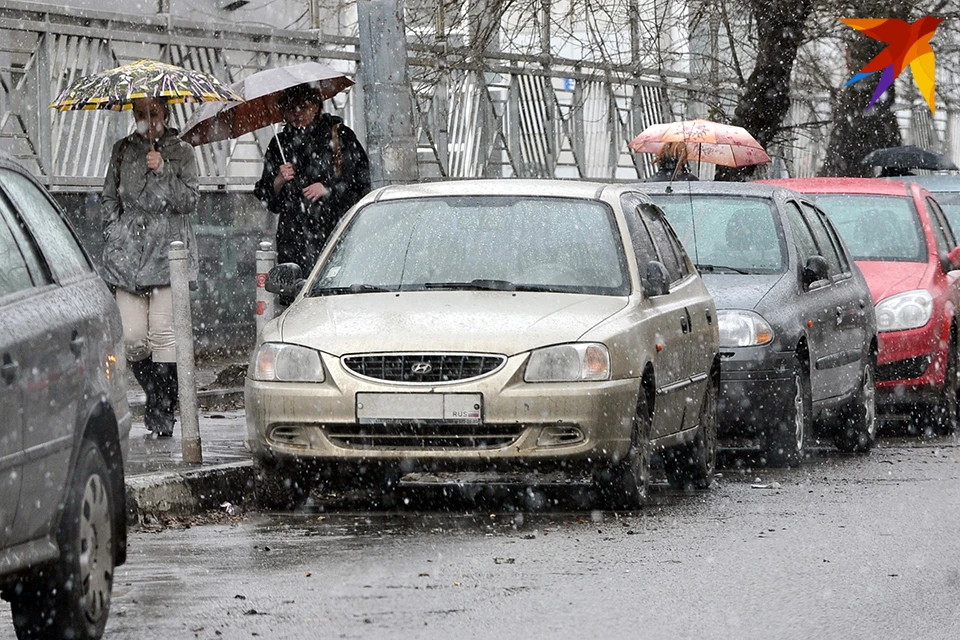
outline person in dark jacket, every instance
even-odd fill
[[[654,162],[658,163],[658,170],[646,179],[647,182],[678,181],[697,181],[698,179],[694,174],[690,173],[687,165],[688,155],[687,145],[683,142],[672,142],[664,145]]]
[[[305,275],[312,269],[328,236],[346,211],[371,190],[368,157],[353,131],[338,117],[320,112],[322,100],[317,92],[308,85],[299,85],[285,91],[277,101],[285,120],[284,129],[268,144],[262,175],[253,192],[271,212],[279,214],[276,243],[279,263],[290,262],[298,264]]]
[[[196,158],[192,147],[179,139],[177,130],[167,126],[170,113],[165,99],[146,98],[133,101],[136,132],[118,141],[113,148],[102,192],[100,210],[104,242],[100,274],[114,290],[121,315],[126,356],[132,371],[146,394],[145,426],[159,437],[173,436],[175,409],[178,397],[178,385],[168,253],[172,241],[182,241],[188,251],[189,280],[196,280],[198,275],[197,243],[190,219],[199,198]]]

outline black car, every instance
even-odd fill
[[[119,308],[55,202],[41,185],[14,162],[0,156],[0,595],[10,602],[17,638],[100,638],[108,616],[114,569],[126,559],[125,489],[123,468],[131,419],[125,392],[123,344]]]
[[[872,299],[867,284],[826,215],[808,199],[788,189],[756,184],[695,182],[679,184],[647,183],[642,186],[662,209],[697,266],[716,301],[720,331],[721,385],[719,408],[719,435],[746,438],[763,447],[767,463],[776,466],[793,465],[801,460],[807,443],[813,436],[832,436],[837,447],[845,451],[866,451],[873,445],[876,430],[875,395],[877,332]]]

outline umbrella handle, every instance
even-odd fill
[[[275,137],[281,155],[282,163],[285,164],[287,163],[283,149],[279,139],[279,134],[276,123],[272,123],[272,127],[274,131]]]

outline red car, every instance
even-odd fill
[[[831,219],[867,280],[875,304],[879,341],[877,380],[878,404],[886,413],[901,416],[908,412],[927,433],[950,433],[958,422],[958,372],[960,368],[957,309],[960,299],[960,248],[946,216],[932,194],[917,183],[865,178],[812,178],[768,181],[811,195]]]

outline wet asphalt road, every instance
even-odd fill
[[[709,638],[714,639],[865,638],[960,639],[960,443],[954,438],[930,440],[898,437],[884,439],[869,457],[844,457],[824,450],[799,470],[737,470],[750,459],[730,455],[714,490],[688,495],[657,487],[647,510],[622,514],[589,511],[578,491],[562,486],[534,493],[532,512],[529,492],[510,488],[481,491],[476,503],[449,487],[405,488],[399,498],[409,504],[388,512],[361,501],[299,514],[248,514],[237,523],[132,534],[130,561],[117,572],[108,639],[251,638]],[[6,610],[0,617],[0,638],[13,637]]]

